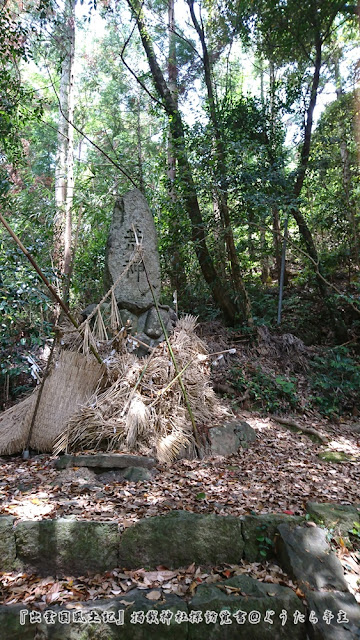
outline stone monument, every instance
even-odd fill
[[[105,262],[105,288],[109,289],[129,264],[136,246],[136,237],[142,244],[144,261],[157,303],[159,303],[161,288],[160,262],[157,244],[157,237],[154,221],[145,197],[138,189],[134,189],[116,200],[107,244]],[[141,341],[136,351],[139,356],[145,355],[148,351],[146,345],[152,347],[164,340],[164,336],[154,303],[152,293],[144,269],[144,263],[133,263],[115,289],[115,296],[117,301],[122,323],[134,337]],[[175,312],[167,306],[160,305],[160,311],[166,330],[170,333],[177,319]]]
[[[136,236],[143,246],[144,261],[155,296],[159,302],[161,284],[160,273],[160,264],[157,243],[157,237],[153,218],[144,195],[137,189],[133,189],[124,196],[116,200],[107,244],[105,265],[105,285],[108,289],[112,285],[127,266],[136,247]],[[127,273],[116,288],[115,294],[119,309],[126,309],[137,314],[150,308],[154,302],[142,263],[133,263]]]

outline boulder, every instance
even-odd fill
[[[144,468],[140,467],[128,467],[123,474],[124,479],[128,481],[135,482],[144,482],[148,481],[152,479],[152,475],[150,471]]]
[[[127,267],[136,246],[136,237],[142,243],[144,260],[148,274],[156,299],[159,299],[161,286],[159,257],[157,243],[157,237],[153,217],[144,196],[138,189],[134,189],[121,198],[117,199],[115,204],[112,221],[107,243],[105,263],[105,286],[108,290]],[[152,294],[145,273],[143,263],[133,263],[116,288],[115,293],[119,308],[128,310],[137,313],[149,309],[154,303]]]
[[[80,486],[93,486],[97,484],[97,477],[94,471],[86,467],[82,467],[75,469],[70,467],[61,471],[57,474],[56,479],[52,482],[52,486],[60,486],[66,483],[72,483],[77,484]]]
[[[128,454],[117,454],[99,453],[94,455],[72,455],[66,454],[57,458],[55,465],[57,469],[64,469],[70,467],[88,467],[94,469],[123,469],[129,467],[137,467],[152,468],[155,464],[155,459],[146,457]]]
[[[201,612],[204,621],[197,624],[191,624],[189,630],[189,640],[236,640],[240,639],[263,640],[305,640],[306,636],[305,624],[294,624],[294,615],[295,611],[305,615],[305,608],[302,602],[291,589],[276,584],[262,583],[248,576],[242,575],[231,578],[221,583],[199,586],[189,605],[189,616],[192,612]],[[218,613],[216,623],[206,623],[205,611]],[[284,618],[280,617],[285,610],[287,617],[283,625]],[[232,593],[228,595],[225,590],[227,586]]]
[[[240,447],[244,448],[248,448],[250,443],[256,441],[256,432],[249,424],[243,421],[234,421],[225,424],[221,427],[214,427],[209,430],[209,436],[211,452],[212,455],[227,456],[236,453]]]
[[[148,336],[144,332],[139,332],[134,335],[130,345],[128,345],[128,350],[132,352],[139,358],[147,356],[151,352],[152,348],[156,346],[161,340],[156,341]]]
[[[120,547],[120,565],[129,568],[136,568],[141,566],[154,567],[158,565],[163,565],[174,568],[188,565],[194,562],[198,564],[215,565],[222,563],[237,563],[242,559],[244,545],[241,533],[241,519],[231,516],[220,516],[213,514],[200,514],[183,511],[173,511],[168,514],[144,519],[137,522],[134,526],[127,528],[121,536]]]
[[[153,601],[146,598],[149,591],[136,589],[117,598],[77,603],[76,609],[68,606],[49,606],[44,610],[32,611],[24,605],[0,606],[0,637],[5,640],[116,640],[120,639],[125,640],[188,640],[188,621],[177,622],[176,615],[187,618],[188,611],[187,604],[174,594],[167,594],[158,601]],[[31,621],[30,616],[38,616],[38,621]],[[23,624],[20,624],[20,611],[22,611]],[[64,622],[64,615],[68,616],[68,622]],[[136,618],[138,611],[143,618]],[[168,620],[168,611],[172,617]]]
[[[114,569],[118,564],[118,555],[119,535],[117,523],[113,522],[88,521],[84,520],[78,521],[66,518],[61,519],[34,521],[22,521],[18,523],[15,529],[16,550],[18,559],[24,568],[37,571],[43,575],[58,573],[65,575],[83,575],[89,572],[103,572]]]
[[[126,327],[131,334],[135,334],[138,330],[142,330],[138,327],[139,323],[139,316],[131,312],[126,309],[120,309],[119,312],[119,316],[122,326]]]
[[[310,640],[360,640],[360,607],[352,594],[337,591],[327,592],[316,592],[306,589],[306,599],[308,603],[309,615],[308,628]]]
[[[332,503],[324,503],[308,502],[306,506],[306,511],[316,523],[325,525],[326,528],[334,530],[336,534],[343,536],[348,536],[349,530],[353,528],[355,522],[359,522],[360,518],[360,510],[354,505],[344,505]]]
[[[279,524],[278,529],[280,535],[277,541],[277,553],[282,567],[296,579],[302,587],[309,587],[316,590],[324,589],[328,590],[347,591],[347,586],[344,576],[342,566],[335,554],[331,551],[326,538],[327,531],[317,527],[303,527],[297,526],[292,528],[287,524]]]
[[[144,329],[144,332],[151,338],[156,340],[162,337],[164,340],[163,332],[158,315],[157,311],[154,305],[148,312]],[[171,319],[171,314],[169,310],[159,308],[159,311],[164,325],[167,332],[170,334],[173,328],[173,323]]]
[[[16,551],[14,529],[14,522],[15,518],[12,516],[0,516],[0,572],[6,572],[14,570],[16,567]]]
[[[242,519],[242,534],[245,542],[244,555],[245,559],[250,562],[262,561],[275,555],[275,539],[278,534],[277,527],[281,524],[299,524],[303,521],[303,517],[292,516],[281,514],[263,514],[259,516],[244,516]]]

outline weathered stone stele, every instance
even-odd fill
[[[157,300],[159,300],[161,286],[159,257],[157,245],[157,237],[153,218],[145,198],[137,188],[116,200],[106,249],[105,272],[105,285],[107,289],[112,286],[121,273],[126,269],[136,246],[135,232],[139,241],[142,242],[144,262]],[[136,313],[149,309],[154,303],[151,291],[145,273],[143,263],[133,263],[125,276],[121,280],[115,291],[116,300],[120,309],[127,309]]]

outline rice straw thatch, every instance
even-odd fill
[[[86,449],[120,450],[137,451],[145,454],[154,453],[160,461],[168,463],[176,457],[184,446],[193,446],[192,426],[174,365],[165,342],[157,346],[148,357],[140,360],[130,353],[120,354],[112,363],[112,386],[99,394],[95,394],[89,403],[69,419],[66,427],[58,438],[54,450],[55,454],[64,451],[73,452]],[[206,344],[195,334],[196,320],[193,316],[186,316],[179,321],[170,337],[170,342],[179,371],[184,370],[181,376],[186,389],[190,406],[197,426],[211,422],[214,416],[224,412],[210,385],[210,369],[206,359],[197,357],[207,355]]]
[[[78,411],[80,407],[86,403],[93,394],[104,374],[104,369],[95,361],[89,361],[81,354],[69,351],[60,351],[55,360],[54,367],[45,381],[30,441],[30,448],[44,452],[51,452],[55,441],[72,415]],[[11,454],[21,452],[26,445],[38,391],[36,389],[29,397],[6,411],[0,415],[0,454]]]

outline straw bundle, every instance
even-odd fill
[[[87,449],[124,450],[155,454],[161,462],[169,462],[175,458],[184,446],[193,444],[192,427],[177,374],[166,343],[161,343],[147,358],[140,360],[128,353],[120,356],[112,364],[112,380],[116,371],[116,380],[108,389],[93,397],[89,403],[68,421],[67,427],[57,440],[54,450],[55,455],[64,450],[71,452]],[[180,372],[184,370],[181,376],[187,392],[189,403],[198,427],[212,420],[215,414],[224,413],[210,385],[210,371],[206,360],[197,356],[207,356],[207,350],[203,341],[195,334],[196,318],[188,315],[179,321],[170,338],[170,343]]]
[[[0,414],[0,455],[9,455],[21,452],[25,449],[32,416],[36,401],[37,391],[36,389],[29,397]]]
[[[103,376],[104,370],[97,362],[88,360],[79,353],[61,350],[56,359],[54,367],[45,382],[30,442],[30,447],[36,450],[44,452],[51,452],[55,441],[72,415],[91,397]],[[0,419],[0,454],[9,454],[21,452],[26,445],[38,391],[37,389],[28,398],[1,414]]]

